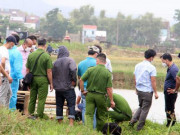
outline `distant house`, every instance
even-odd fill
[[[97,30],[97,26],[95,25],[83,25],[82,32],[82,43],[84,44],[86,42],[90,42],[96,39],[96,34],[95,34]]]
[[[18,9],[0,9],[0,15],[4,17],[9,17],[10,22],[15,23],[22,23],[28,28],[37,29],[35,28],[39,27],[40,22],[40,18],[38,16],[32,15],[28,15],[24,12]]]
[[[40,20],[38,16],[32,15],[30,16],[26,16],[24,24],[27,28],[31,28],[34,29],[38,28],[40,24]]]
[[[4,17],[9,17],[10,22],[20,23],[24,23],[26,14],[20,10],[16,9],[0,9],[0,15]]]
[[[96,41],[97,40],[100,42],[105,42],[106,40],[106,35],[107,37],[106,32],[107,31],[96,31],[95,33],[96,37]]]
[[[159,36],[160,40],[160,43],[166,42],[165,41],[170,39],[170,23],[167,21],[163,21],[163,25],[161,30],[160,31],[160,38]]]

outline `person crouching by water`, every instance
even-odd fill
[[[179,91],[177,91],[179,87],[175,90],[176,86],[176,80],[178,81],[178,77],[176,78],[177,74],[179,70],[177,66],[173,63],[172,58],[172,56],[168,53],[163,54],[161,57],[160,56],[162,62],[162,66],[165,67],[167,67],[167,72],[165,81],[164,86],[164,90],[165,106],[165,110],[167,118],[167,125],[165,126],[169,127],[172,119],[174,119],[172,123],[172,127],[175,124],[176,120],[175,113],[174,108],[175,110],[175,104],[177,97],[177,92]],[[172,89],[174,90],[171,93],[167,90],[169,90]]]
[[[74,121],[75,117],[75,109],[76,95],[74,89],[74,88],[76,85],[77,78],[76,77],[76,73],[77,69],[75,61],[71,58],[69,56],[69,52],[65,46],[60,46],[59,49],[58,55],[58,59],[55,61],[53,69],[53,84],[54,88],[56,91],[56,118],[60,124],[63,120],[63,108],[64,102],[66,99],[69,112],[69,116],[68,114],[69,121],[69,125],[72,126],[73,126]]]
[[[150,49],[149,49],[144,53],[145,60],[141,62],[135,66],[134,76],[135,82],[136,91],[138,96],[139,103],[139,107],[138,109],[131,120],[129,124],[129,126],[134,126],[134,125],[138,120],[139,122],[137,126],[137,131],[141,130],[144,127],[146,118],[147,116],[152,103],[152,99],[153,93],[153,91],[155,95],[155,99],[158,99],[158,96],[156,86],[156,69],[151,63],[156,55],[156,53],[154,50]]]

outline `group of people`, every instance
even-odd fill
[[[106,99],[107,97],[106,92],[109,96],[111,105],[113,108],[115,105],[112,94],[112,69],[110,61],[102,52],[102,48],[98,45],[90,46],[88,49],[88,56],[86,59],[79,63],[77,72],[77,67],[75,61],[69,57],[69,53],[68,49],[64,46],[60,46],[59,49],[57,59],[53,65],[50,55],[44,51],[46,51],[46,39],[41,39],[37,40],[36,36],[30,36],[24,40],[23,44],[18,47],[19,37],[17,33],[13,33],[13,34],[7,37],[5,43],[0,47],[1,61],[0,72],[1,70],[1,80],[2,84],[0,86],[0,105],[6,106],[12,111],[16,110],[17,94],[18,89],[20,88],[23,90],[30,90],[30,99],[28,108],[29,114],[29,118],[36,119],[37,117],[42,118],[46,118],[44,111],[45,102],[48,94],[48,85],[50,85],[50,89],[52,92],[55,88],[56,104],[56,118],[60,124],[63,120],[63,108],[64,102],[66,99],[69,112],[68,119],[69,117],[69,124],[73,125],[75,117],[76,94],[74,88],[77,82],[77,76],[80,83],[81,95],[80,93],[83,105],[82,110],[83,123],[91,123],[91,117],[96,117],[97,123],[97,129],[101,130],[104,123],[106,107]],[[33,73],[33,79],[32,84],[28,86],[23,83],[23,78],[29,73]],[[35,114],[35,108],[37,97],[38,99],[37,114]],[[88,118],[85,121],[85,111]],[[35,47],[37,41],[38,45],[35,51]],[[87,100],[88,98],[90,99],[95,98],[92,100]]]
[[[157,74],[155,66],[151,65],[156,55],[156,51],[152,49],[148,49],[150,50],[145,51],[144,55],[145,59],[144,61],[140,63],[135,66],[134,77],[136,90],[137,96],[138,94],[139,107],[138,109],[132,118],[129,124],[130,126],[134,126],[134,125],[138,120],[137,131],[141,130],[144,127],[146,118],[148,114],[150,107],[151,107],[153,94],[154,94],[156,100],[159,97],[157,92],[156,83],[156,76]],[[166,127],[172,126],[176,123],[175,108],[175,104],[177,97],[178,90],[180,85],[180,72],[178,68],[172,60],[173,60],[171,54],[167,53],[164,53],[164,54],[160,56],[160,58],[162,62],[162,66],[167,68],[167,72],[166,77],[164,84],[164,91],[165,107],[165,111],[167,118],[167,122]]]
[[[34,36],[30,36],[26,39],[22,45],[18,46],[17,45],[19,44],[20,38],[17,33],[12,33],[11,35],[7,37],[4,43],[0,48],[0,55],[1,69],[2,73],[0,77],[1,77],[0,94],[0,105],[6,106],[7,107],[12,111],[16,110],[17,94],[17,92],[19,88],[19,86],[22,86],[22,81],[24,77],[26,74],[26,62],[29,54],[33,51],[34,51],[33,46],[37,46],[36,45],[37,38]],[[26,90],[28,89],[24,88],[22,89]]]
[[[29,114],[29,118],[35,119],[38,118],[46,118],[44,111],[45,103],[48,93],[48,85],[50,85],[50,92],[55,88],[56,104],[56,118],[59,123],[63,123],[63,109],[64,101],[67,100],[69,125],[73,126],[75,117],[75,107],[77,103],[79,108],[82,110],[82,120],[84,124],[91,128],[96,128],[100,132],[105,124],[107,108],[106,102],[108,97],[110,103],[110,107],[115,109],[116,105],[113,99],[112,78],[112,67],[110,61],[102,51],[101,46],[97,45],[89,46],[88,51],[88,57],[79,63],[77,68],[75,61],[69,57],[69,50],[64,46],[60,46],[58,53],[57,59],[53,64],[49,54],[45,52],[46,50],[46,39],[38,39],[34,36],[30,36],[25,39],[22,45],[18,47],[19,37],[17,33],[12,33],[12,35],[8,36],[5,43],[0,48],[0,62],[1,60],[0,69],[1,73],[0,96],[0,105],[7,106],[11,111],[16,110],[17,92],[20,86],[22,90],[30,90],[30,100],[28,108]],[[155,99],[158,99],[158,95],[156,87],[156,68],[151,64],[156,54],[155,50],[150,49],[144,52],[145,60],[135,66],[134,76],[136,91],[139,101],[139,108],[132,118],[129,124],[132,127],[138,120],[139,122],[137,128],[138,131],[144,127],[147,115],[151,106],[153,93],[155,95]],[[165,53],[160,57],[163,66],[168,68],[164,86],[165,104],[165,111],[167,115],[167,126],[169,126],[172,120],[172,125],[174,125],[176,121],[174,109],[175,103],[177,96],[178,89],[180,85],[180,73],[178,67],[172,62],[172,57],[169,53]],[[29,73],[33,73],[33,78],[32,83],[28,86],[23,83],[23,78]],[[74,89],[78,79],[80,91],[77,98],[77,102],[76,103],[76,94]],[[37,114],[35,114],[36,99],[38,98]],[[37,49],[36,48],[36,43],[38,44]],[[80,104],[80,99],[81,101],[81,107]]]

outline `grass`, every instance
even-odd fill
[[[37,119],[39,120],[33,120],[27,119],[27,117],[26,116],[22,116],[19,112],[11,112],[8,110],[1,107],[0,110],[0,134],[9,135],[101,135],[101,133],[99,133],[93,130],[91,130],[81,124],[80,124],[76,122],[73,128],[68,125],[68,119],[65,119],[63,124],[58,124],[56,120],[52,119],[53,120],[43,120]]]
[[[179,129],[180,124],[179,123],[174,126],[170,128],[170,132],[168,132],[168,128],[164,125],[166,124],[162,124],[162,125],[157,123],[153,123],[153,122],[147,120],[145,126],[141,131],[137,132],[136,129],[137,124],[133,127],[129,127],[128,124],[128,122],[124,122],[120,124],[122,128],[123,132],[122,134],[125,135],[180,135],[180,127]]]
[[[68,120],[66,119],[65,119],[63,124],[58,124],[56,120],[52,119],[48,120],[39,120],[41,119],[35,120],[28,120],[26,116],[22,116],[19,112],[10,112],[10,111],[6,109],[1,107],[0,110],[0,134],[7,135],[101,135],[101,133],[94,130],[91,130],[85,126],[77,122],[76,121],[74,127],[70,127],[68,124]],[[177,124],[173,127],[171,127],[169,134],[168,133],[168,128],[165,127],[165,124],[162,125],[157,123],[154,123],[150,121],[146,121],[146,124],[143,130],[139,132],[136,131],[136,124],[133,128],[128,126],[128,122],[124,122],[119,124],[122,128],[122,135],[149,135],[180,135],[180,127],[179,129],[180,124],[179,123]]]

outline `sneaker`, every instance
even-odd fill
[[[33,115],[29,115],[31,116],[28,116],[28,119],[36,120],[37,118],[37,117]]]

